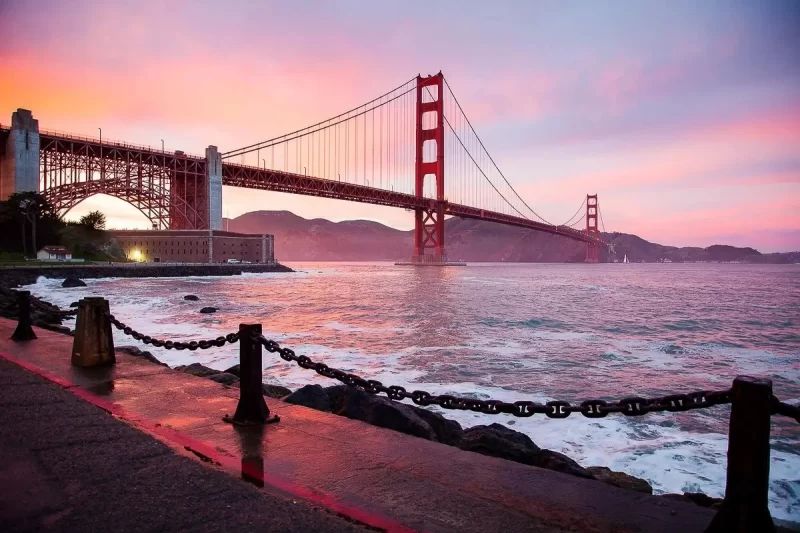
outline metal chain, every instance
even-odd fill
[[[31,304],[41,310],[52,313],[57,314],[68,316],[77,315],[78,309],[62,310],[56,305],[39,298],[30,298],[29,300]]]
[[[779,401],[778,398],[773,395],[771,398],[772,406],[772,414],[777,414],[792,418],[800,424],[800,406],[794,405]]]
[[[162,347],[168,349],[182,350],[186,349],[193,351],[200,349],[208,349],[212,347],[221,347],[228,343],[233,344],[239,340],[239,333],[230,333],[225,336],[220,336],[215,339],[185,342],[168,340],[161,340],[143,334],[137,331],[116,319],[113,314],[107,314],[110,321],[114,326],[125,334],[130,336],[146,344],[150,344],[156,347]]]
[[[611,413],[621,413],[627,416],[640,416],[648,413],[668,411],[677,412],[703,408],[730,403],[730,390],[716,391],[699,391],[686,394],[678,394],[655,398],[629,397],[612,403],[602,400],[586,400],[577,405],[573,405],[565,401],[551,401],[543,404],[531,401],[504,402],[497,400],[482,400],[445,395],[436,395],[420,390],[409,392],[403,387],[394,385],[388,387],[375,380],[366,380],[357,375],[333,368],[323,363],[318,363],[305,356],[297,356],[290,348],[283,348],[275,341],[266,339],[263,335],[255,335],[253,340],[260,343],[268,352],[277,353],[283,360],[296,362],[301,368],[314,370],[319,374],[372,394],[382,393],[392,400],[402,400],[410,398],[415,404],[424,406],[435,405],[448,409],[469,410],[489,414],[507,413],[519,417],[529,417],[535,414],[543,414],[550,418],[566,418],[573,413],[579,413],[588,418],[602,418]]]

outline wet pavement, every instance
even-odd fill
[[[434,531],[607,531],[702,532],[715,514],[711,510],[621,489],[597,482],[460,450],[341,417],[268,399],[269,408],[281,417],[280,423],[258,428],[237,428],[223,422],[222,415],[234,413],[239,391],[202,378],[180,373],[119,352],[116,367],[101,369],[84,369],[70,366],[71,337],[37,329],[38,340],[18,344],[7,340],[16,324],[0,318],[0,356],[27,367],[61,385],[55,392],[99,405],[122,420],[168,444],[184,448],[237,478],[251,479],[256,494],[279,494],[318,505],[379,529]],[[128,449],[90,441],[77,446],[83,454],[98,454],[81,448],[99,446],[105,461],[139,461],[147,471],[167,482],[185,475],[183,466],[161,464],[162,458],[127,457]],[[74,422],[59,419],[59,407],[49,406],[47,395],[27,401],[36,410],[55,409],[44,420],[56,419],[54,443]],[[151,504],[157,508],[151,520],[157,521],[160,512],[169,507],[168,493],[155,488],[140,504],[138,515],[144,515]],[[48,432],[36,433],[39,422],[10,432],[25,443],[27,430],[47,441]],[[87,469],[85,480],[90,483],[93,471],[102,479],[111,469],[101,467]],[[34,393],[45,384],[38,382],[32,390],[18,384],[20,398]],[[106,501],[127,502],[124,492],[110,492]],[[218,475],[218,471],[177,455],[180,460]],[[203,516],[214,516],[216,502],[209,502]],[[333,523],[315,528],[334,531],[341,525]],[[8,363],[0,367],[0,380],[4,379]],[[309,507],[308,513],[330,519]],[[32,481],[33,489],[49,485]],[[219,506],[234,505],[223,497]],[[83,408],[98,409],[82,402]]]
[[[288,532],[323,531],[352,532],[370,531],[320,507],[284,495],[269,494],[218,469],[205,466],[76,396],[66,389],[0,358],[0,530],[6,533],[29,531],[160,531],[284,531]]]

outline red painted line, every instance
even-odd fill
[[[263,480],[264,484],[287,494],[319,505],[361,523],[393,533],[415,533],[415,531],[387,517],[367,511],[345,504],[329,494],[270,475],[250,464],[245,463],[241,458],[223,453],[211,444],[200,441],[186,434],[150,421],[126,410],[120,405],[102,398],[69,381],[58,377],[38,366],[25,361],[4,352],[0,350],[0,357],[65,388],[74,395],[147,432],[153,433],[175,444],[204,457],[230,471],[239,472],[251,478]]]

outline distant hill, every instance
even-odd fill
[[[394,229],[373,221],[361,220],[334,222],[324,219],[305,219],[287,211],[254,211],[226,221],[228,230],[245,233],[269,233],[275,236],[276,258],[286,261],[344,261],[409,260],[413,246],[412,232]],[[448,255],[451,260],[478,262],[583,262],[585,253],[584,244],[562,237],[484,221],[450,218],[445,221]],[[761,254],[756,249],[718,245],[702,248],[689,247],[681,248],[660,245],[646,241],[635,235],[615,232],[602,234],[605,240],[616,245],[616,257],[620,260],[626,255],[631,262],[655,262],[667,259],[673,262],[698,261],[721,262],[784,263],[800,261],[800,252],[781,254]],[[615,260],[605,250],[601,250],[601,261]]]

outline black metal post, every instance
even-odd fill
[[[768,493],[770,458],[769,436],[770,432],[772,384],[771,380],[739,375],[734,381],[731,393],[732,406],[730,422],[726,488],[724,502],[705,532],[710,533],[732,532],[739,533],[768,533],[776,531],[768,507]]]
[[[233,418],[229,420],[234,423],[247,425],[272,423],[280,421],[278,416],[271,416],[263,396],[262,379],[262,345],[253,337],[261,334],[262,330],[261,324],[240,324],[239,329],[240,363],[240,398]]]
[[[75,332],[73,339],[73,346],[71,363],[76,366],[86,367],[114,365],[116,361],[112,327],[109,317],[110,309],[109,302],[102,297],[87,297],[79,301]]]
[[[18,342],[37,339],[37,337],[32,329],[32,323],[30,313],[31,309],[30,300],[30,291],[17,291],[18,313],[18,323],[16,328],[10,339]]]

